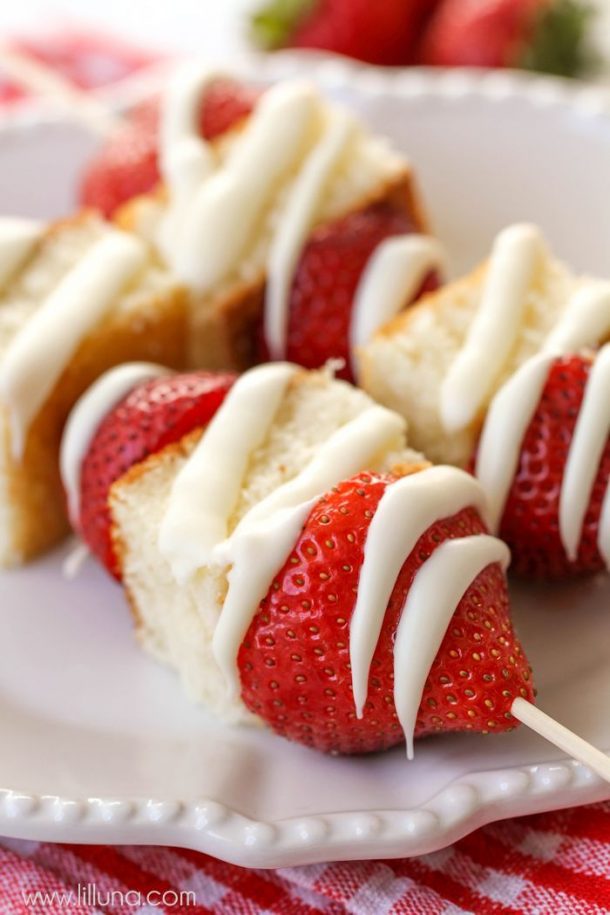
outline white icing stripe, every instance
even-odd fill
[[[446,431],[456,431],[464,428],[474,421],[483,406],[515,343],[529,289],[533,281],[537,265],[544,250],[542,239],[538,228],[528,225],[517,225],[504,230],[496,239],[486,277],[479,308],[469,330],[465,344],[450,367],[441,389],[441,418]]]
[[[147,381],[169,373],[169,369],[150,363],[129,363],[117,367],[104,374],[87,390],[77,402],[70,415],[63,436],[60,454],[60,471],[67,498],[69,516],[74,527],[79,528],[80,508],[80,488],[82,463],[98,428],[107,414],[137,386]]]
[[[0,222],[0,289],[3,289],[31,254],[42,234],[43,228],[41,224],[32,220],[8,217],[1,217]]]
[[[216,659],[233,692],[238,692],[239,678],[236,663],[240,645],[261,601],[267,592],[273,577],[284,564],[311,509],[318,499],[334,485],[368,467],[374,466],[379,456],[401,447],[405,429],[404,419],[380,406],[372,406],[333,434],[296,477],[281,486],[252,508],[242,519],[229,539],[215,549],[213,557],[233,565],[229,577],[229,589],[213,639],[213,648]]]
[[[293,187],[279,227],[272,242],[268,262],[268,274],[264,317],[266,342],[272,359],[284,359],[285,353],[290,291],[296,266],[303,246],[314,224],[321,197],[333,171],[344,153],[358,126],[352,116],[340,110],[333,111],[325,131],[302,167]]]
[[[600,462],[610,434],[610,344],[601,349],[591,368],[584,396],[574,430],[562,482],[559,505],[559,522],[561,539],[568,558],[572,561],[576,559],[584,521]]]
[[[29,426],[84,338],[100,321],[126,286],[143,267],[146,261],[145,247],[138,239],[113,229],[88,250],[74,268],[68,273],[17,335],[10,346],[0,369],[0,393],[10,412],[12,448],[15,459],[19,459],[22,455]]]
[[[162,107],[160,130],[160,164],[162,175],[171,193],[179,192],[186,186],[192,191],[209,173],[213,165],[213,158],[209,144],[200,134],[200,109],[205,90],[219,76],[200,64],[190,62],[177,68],[169,82]]]
[[[239,694],[239,674],[237,663],[239,649],[260,603],[267,593],[274,577],[283,566],[296,542],[303,526],[318,497],[293,507],[287,507],[244,528],[241,533],[231,538],[229,551],[223,551],[223,558],[233,563],[228,575],[229,587],[214,634],[212,644],[214,656],[232,694]]]
[[[610,335],[610,282],[596,282],[587,285],[577,291],[568,303],[564,312],[544,343],[542,351],[557,353],[575,352],[589,346],[595,346]]]
[[[308,465],[293,479],[281,486],[252,508],[242,519],[236,529],[236,533],[245,527],[261,520],[284,508],[293,507],[316,496],[321,495],[338,482],[366,468],[374,467],[379,457],[402,446],[407,425],[401,416],[381,406],[373,405],[336,431],[325,443],[321,444]]]
[[[240,141],[223,167],[204,182],[192,203],[174,242],[172,261],[179,276],[202,293],[211,289],[228,274],[256,229],[256,225],[283,176],[287,176],[303,156],[306,141],[318,114],[319,103],[315,90],[308,84],[299,81],[274,86],[264,94],[249,122]]]
[[[413,740],[418,712],[426,682],[451,620],[466,591],[481,572],[490,565],[497,562],[506,570],[511,555],[505,544],[492,536],[476,535],[443,542],[417,572],[408,592],[397,629],[394,647],[394,700],[397,714],[405,735],[408,759],[414,756]]]
[[[206,67],[189,62],[178,67],[170,80],[162,106],[160,132],[160,168],[168,193],[168,204],[160,224],[158,242],[163,252],[170,258],[186,214],[199,187],[213,172],[216,164],[213,148],[200,134],[199,117],[202,99],[207,88],[218,76]]]
[[[397,314],[413,299],[428,274],[433,270],[441,268],[446,261],[442,245],[435,239],[426,235],[411,234],[389,238],[376,248],[366,266],[356,292],[350,327],[350,341],[352,349],[366,344],[380,327]]]
[[[362,717],[368,691],[369,671],[390,597],[401,568],[422,534],[434,523],[440,519],[449,517],[472,505],[484,516],[485,508],[483,492],[476,480],[465,472],[449,467],[433,467],[401,479],[386,488],[369,527],[366,541],[357,598],[350,625],[350,655],[353,691],[357,715]],[[446,582],[440,580],[439,588],[446,586]]]
[[[213,548],[226,538],[228,521],[238,498],[245,470],[252,453],[265,439],[288,385],[297,372],[296,366],[278,363],[265,365],[250,371],[238,379],[210,423],[203,437],[173,483],[169,504],[159,532],[159,549],[168,561],[177,580],[182,583],[211,558]]]
[[[491,532],[497,532],[504,510],[506,500],[518,467],[522,443],[528,427],[534,415],[546,383],[551,365],[556,357],[552,354],[539,354],[523,364],[502,387],[493,399],[488,411],[479,444],[476,462],[476,475],[487,496]]]

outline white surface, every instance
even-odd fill
[[[143,842],[187,844],[241,864],[271,866],[333,859],[416,854],[446,845],[487,820],[610,797],[610,789],[583,767],[566,761],[547,743],[522,729],[509,735],[449,737],[418,742],[415,761],[407,764],[403,750],[361,759],[331,759],[263,733],[221,726],[187,703],[174,677],[138,651],[120,590],[90,564],[72,584],[61,579],[59,554],[25,570],[0,574],[0,734],[0,834],[26,838],[111,842]],[[358,75],[334,64],[324,65],[325,81],[412,154],[431,205],[433,216],[458,265],[466,266],[486,251],[490,237],[504,224],[519,219],[538,220],[557,246],[579,266],[603,272],[610,260],[610,121],[600,115],[605,103],[598,95],[573,93],[545,80],[525,91],[503,76],[474,83],[461,74],[431,79],[416,73],[388,79],[372,71]],[[610,750],[610,585],[603,579],[570,585],[515,590],[516,620],[536,673],[541,708],[597,745]],[[28,128],[13,126],[0,138],[0,207],[40,217],[69,209],[74,175],[92,143],[76,127],[57,124]]]

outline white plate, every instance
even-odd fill
[[[129,617],[118,588],[91,564],[73,584],[61,579],[61,552],[26,569],[0,575],[0,834],[33,839],[96,842],[172,843],[192,847],[247,866],[280,866],[335,859],[415,855],[442,847],[487,821],[610,797],[609,787],[523,728],[509,735],[447,737],[418,742],[415,762],[407,763],[401,750],[359,760],[328,758],[264,733],[223,726],[186,702],[173,675],[143,655],[134,644]],[[604,115],[605,97],[587,90],[570,90],[562,84],[494,76],[476,82],[468,74],[385,76],[331,63],[323,66],[320,78],[410,153],[422,177],[436,227],[455,253],[455,267],[465,267],[483,254],[494,231],[512,219],[529,218],[541,223],[561,252],[578,266],[607,274],[610,261],[610,121]],[[610,584],[604,578],[568,586],[513,589],[517,625],[535,669],[541,707],[596,744],[610,751]],[[52,216],[69,208],[75,174],[91,147],[91,139],[72,124],[38,124],[8,126],[0,137],[0,209]],[[290,58],[272,66],[295,66]]]

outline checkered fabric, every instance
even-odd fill
[[[240,868],[188,850],[153,847],[120,847],[61,845],[0,839],[0,915],[96,915],[101,912],[119,915],[198,915],[205,912],[221,915],[293,915],[348,915],[459,915],[465,913],[504,915],[527,913],[538,915],[597,915],[610,912],[610,802],[497,823],[473,833],[448,849],[413,859],[324,864],[265,871]]]

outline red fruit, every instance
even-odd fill
[[[330,358],[343,358],[346,366],[338,373],[341,378],[351,379],[349,332],[354,297],[365,266],[378,245],[391,236],[418,231],[412,216],[383,202],[315,229],[307,242],[296,270],[291,292],[286,354],[287,359],[309,368],[319,368]],[[432,274],[426,281],[421,291],[436,288],[439,279]]]
[[[416,572],[443,540],[486,532],[485,526],[473,507],[438,522],[425,532],[403,565],[391,597],[371,667],[368,696],[362,720],[356,719],[349,661],[349,630],[368,527],[383,493],[393,478],[388,475],[363,473],[335,487],[315,505],[292,552],[260,606],[237,656],[244,703],[279,734],[323,751],[349,753],[379,751],[404,741],[393,700],[393,641],[405,598]],[[516,725],[509,711],[514,698],[520,695],[531,700],[533,695],[529,667],[511,626],[505,577],[499,565],[491,564],[476,578],[461,600],[428,677],[417,721],[416,737],[440,731],[506,731]]]
[[[137,108],[123,126],[118,129],[88,166],[81,185],[80,200],[84,206],[96,208],[109,218],[123,204],[135,196],[151,191],[160,181],[158,157],[159,99],[154,99]],[[209,141],[221,135],[250,113],[260,93],[226,78],[213,82],[204,94],[200,118],[201,135]]]
[[[443,0],[432,17],[421,42],[418,55],[420,63],[436,66],[517,67],[574,77],[586,70],[590,63],[590,54],[585,46],[591,11],[589,7],[578,0]]]
[[[267,49],[282,47],[315,48],[334,52],[375,64],[388,65],[413,63],[413,52],[420,30],[438,0],[385,0],[381,3],[372,3],[368,0],[293,0],[289,4],[284,0],[273,0],[253,17],[252,31],[255,42]]]
[[[64,27],[54,32],[45,31],[42,35],[24,36],[10,41],[10,49],[34,59],[55,72],[70,83],[84,90],[94,89],[113,84],[158,61],[160,56],[128,44],[118,37],[72,30]]]
[[[571,442],[593,359],[583,356],[572,355],[560,358],[552,365],[540,402],[524,438],[517,472],[507,499],[498,535],[508,543],[512,553],[512,571],[530,577],[557,578],[600,571],[606,566],[597,546],[598,529],[603,499],[610,474],[610,440],[606,446],[597,474],[590,503],[585,517],[577,559],[570,562],[562,545],[559,529],[559,503],[561,487]]]
[[[111,541],[108,496],[111,485],[131,467],[192,431],[207,424],[223,401],[234,380],[234,375],[198,372],[158,378],[136,388],[105,418],[99,427],[82,466],[80,533],[90,549],[116,578],[120,580],[120,570]]]

